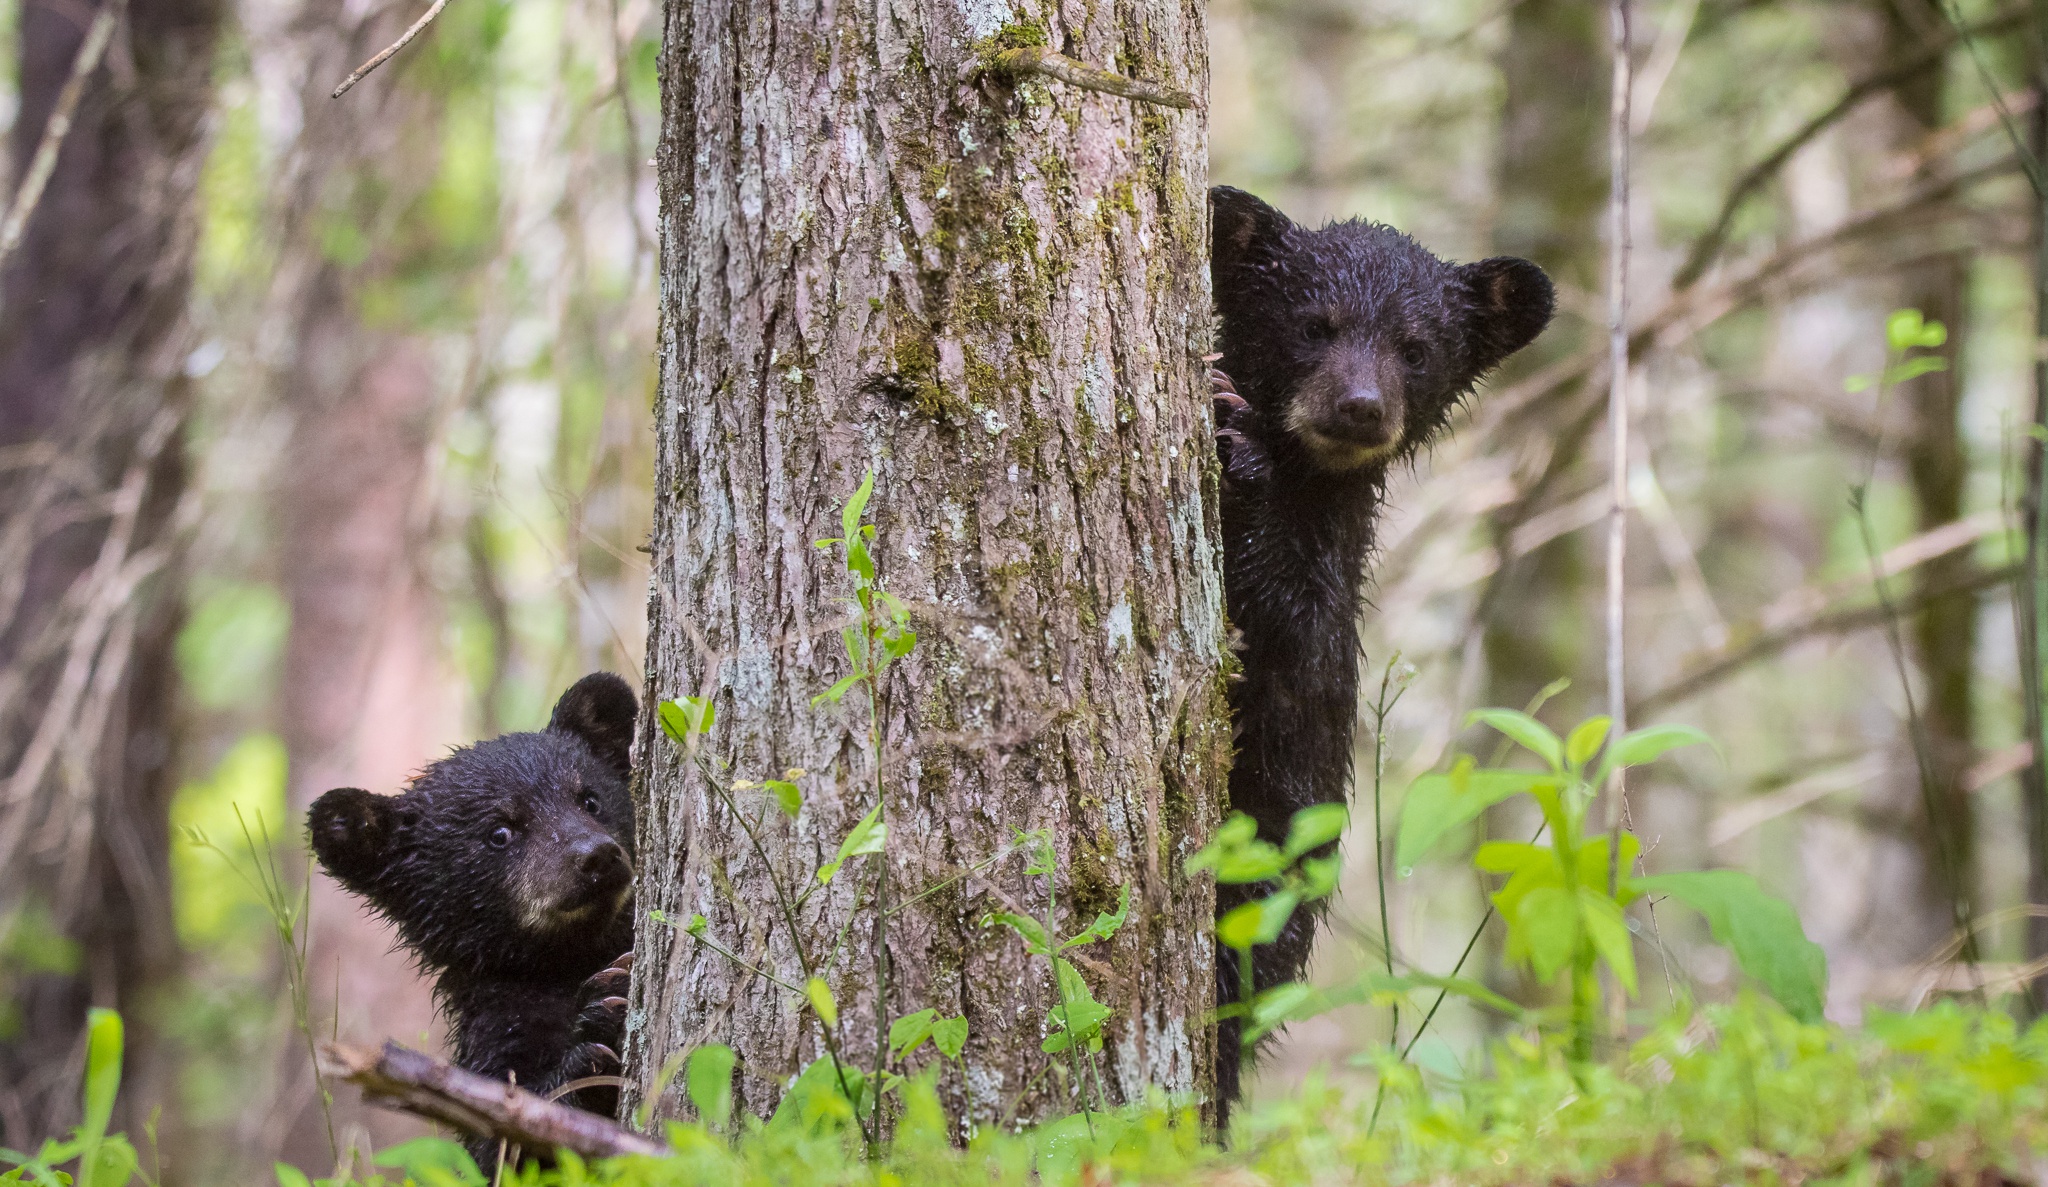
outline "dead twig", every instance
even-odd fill
[[[0,226],[0,268],[18,246],[30,217],[39,203],[73,123],[87,81],[98,68],[125,7],[123,0],[114,0],[97,13],[78,52],[69,75],[48,118],[31,162]]]
[[[364,63],[339,84],[331,93],[331,98],[339,99],[364,78],[387,61],[408,44],[421,32],[438,17],[447,4],[449,0],[435,0],[431,7],[393,43]]]
[[[665,1146],[597,1114],[554,1103],[525,1090],[460,1069],[443,1060],[387,1040],[380,1053],[337,1043],[322,1044],[318,1053],[321,1074],[358,1085],[369,1102],[437,1121],[469,1134],[500,1139],[530,1151],[567,1150],[587,1159],[635,1155],[659,1156],[668,1152]]]
[[[1014,77],[1034,74],[1054,79],[1079,88],[1183,110],[1196,107],[1196,97],[1188,91],[1130,78],[1084,63],[1060,53],[1034,46],[1005,50],[994,55],[987,66],[992,72]]]
[[[1727,193],[1713,226],[1696,240],[1686,260],[1673,277],[1673,288],[1683,290],[1698,280],[1726,244],[1734,219],[1746,202],[1782,169],[1796,152],[1868,98],[1892,88],[1941,62],[1963,39],[1974,34],[1998,32],[2025,21],[2025,12],[2011,11],[1985,19],[1926,45],[1919,53],[1878,70],[1853,83],[1832,105],[1813,117],[1747,170]]]
[[[1798,641],[1814,635],[1848,633],[1882,625],[1888,620],[1885,606],[1873,603],[1799,617],[1770,631],[1734,631],[1735,641],[1671,683],[1629,703],[1628,711],[1632,719],[1641,720],[1674,703],[1685,700],[1756,661],[1775,655]],[[2017,562],[1993,568],[1978,568],[1962,579],[1934,588],[1924,589],[1897,601],[1894,609],[1903,616],[1912,614],[1931,601],[1955,595],[1974,593],[2012,580],[2019,567]]]

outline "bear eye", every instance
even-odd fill
[[[488,843],[494,848],[501,849],[508,847],[513,838],[513,832],[510,827],[502,825],[493,830],[488,839]]]
[[[1401,349],[1401,356],[1405,364],[1412,368],[1420,368],[1427,362],[1427,353],[1419,343],[1410,342],[1403,345]]]
[[[1312,315],[1303,322],[1302,332],[1304,337],[1313,342],[1327,341],[1335,337],[1336,332],[1334,324],[1326,315]]]
[[[582,804],[583,809],[594,816],[599,814],[600,805],[597,797],[591,794],[587,794],[583,797]]]

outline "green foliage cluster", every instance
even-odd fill
[[[2034,1152],[2048,1145],[2048,1020],[2023,1029],[2002,1013],[1948,1002],[1913,1015],[1875,1014],[1860,1031],[1799,1020],[1769,1000],[1751,995],[1732,1005],[1675,1011],[1616,1058],[1590,1066],[1572,1057],[1567,1039],[1520,1031],[1492,1048],[1487,1069],[1458,1081],[1427,1080],[1414,1068],[1387,1061],[1379,1067],[1386,1091],[1376,1122],[1368,1100],[1324,1080],[1246,1111],[1227,1150],[1205,1137],[1193,1113],[1160,1100],[1096,1117],[1093,1131],[1060,1122],[1021,1134],[988,1127],[957,1147],[928,1072],[906,1082],[894,1141],[870,1157],[856,1119],[825,1072],[797,1084],[773,1117],[728,1123],[730,1103],[718,1104],[732,1064],[689,1068],[688,1087],[706,1121],[668,1125],[669,1156],[507,1171],[501,1181],[533,1187],[665,1187],[686,1184],[998,1184],[1407,1184],[1597,1183],[1617,1179],[1674,1184],[1767,1183],[1971,1183],[2032,1175]],[[34,1155],[0,1150],[1,1182],[119,1187],[155,1184],[127,1140],[104,1133],[120,1068],[119,1018],[96,1015],[85,1124],[69,1141],[48,1143]],[[287,1165],[275,1169],[278,1187],[482,1187],[487,1181],[456,1142],[427,1138],[388,1149],[345,1179],[313,1179]]]

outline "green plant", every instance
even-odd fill
[[[282,957],[295,1026],[304,1040],[307,1058],[315,1069],[315,1085],[331,1156],[340,1157],[333,1124],[332,1094],[319,1072],[311,1014],[310,986],[307,964],[312,856],[306,855],[307,867],[295,890],[285,879],[277,860],[277,847],[259,810],[253,831],[238,803],[233,810],[242,838],[247,867],[209,838],[205,830],[187,825],[182,830],[189,843],[218,855],[258,897],[270,917]]]
[[[874,804],[846,833],[834,857],[815,869],[800,893],[792,891],[770,859],[760,831],[769,813],[752,819],[734,798],[734,792],[762,791],[785,818],[794,822],[803,811],[802,768],[788,769],[780,779],[732,781],[700,744],[716,723],[715,703],[707,697],[683,697],[660,703],[656,715],[666,735],[681,748],[740,827],[770,876],[780,913],[801,968],[801,983],[752,965],[710,937],[708,919],[697,913],[681,924],[682,931],[741,969],[799,995],[819,1021],[828,1055],[798,1076],[804,1102],[790,1108],[806,1116],[828,1105],[812,1098],[819,1083],[827,1085],[858,1126],[871,1153],[879,1150],[885,1127],[881,1102],[905,1082],[890,1066],[928,1041],[950,1059],[958,1059],[968,1037],[965,1017],[942,1018],[930,1008],[895,1017],[889,1011],[887,925],[892,915],[1009,854],[1011,848],[899,904],[892,904],[887,862],[874,862],[871,947],[878,1036],[872,1071],[863,1074],[845,1058],[838,1040],[839,1007],[826,975],[834,957],[813,959],[798,914],[813,893],[831,884],[851,860],[887,851],[887,783],[882,728],[885,713],[884,678],[891,665],[911,654],[917,642],[906,605],[879,584],[876,552],[877,528],[863,520],[875,485],[871,470],[841,510],[842,536],[815,541],[818,549],[839,549],[843,570],[851,580],[850,621],[841,631],[850,672],[811,700],[813,705],[836,704],[856,688],[865,694]],[[692,1102],[704,1113],[698,1091],[700,1077],[686,1073]],[[674,923],[659,911],[650,913],[657,923]]]
[[[1885,638],[1905,703],[1909,737],[1914,754],[1922,805],[1933,837],[1938,873],[1962,942],[1961,956],[1967,964],[1978,962],[1978,947],[1967,878],[1957,853],[1956,823],[1943,811],[1932,746],[1911,677],[1897,607],[1891,594],[1868,507],[1868,492],[1889,439],[1885,403],[1889,391],[1920,376],[1947,370],[1947,360],[1926,352],[1942,348],[1948,337],[1942,322],[1926,320],[1918,309],[1893,310],[1886,320],[1886,362],[1880,372],[1850,376],[1843,385],[1850,394],[1874,389],[1879,433],[1870,450],[1863,479],[1850,487],[1849,502],[1882,616]]]
[[[1714,935],[1779,1002],[1803,1020],[1818,1020],[1825,992],[1825,955],[1806,938],[1792,909],[1765,893],[1750,875],[1724,870],[1631,877],[1621,873],[1634,865],[1641,845],[1632,834],[1587,833],[1587,813],[1599,790],[1615,771],[1650,762],[1675,748],[1709,741],[1698,730],[1678,725],[1651,726],[1610,741],[1607,717],[1589,718],[1562,739],[1529,714],[1503,708],[1473,712],[1470,720],[1487,724],[1542,761],[1541,769],[1479,768],[1469,756],[1459,758],[1448,772],[1424,775],[1410,789],[1400,826],[1396,863],[1407,868],[1445,837],[1497,803],[1528,794],[1541,810],[1549,843],[1490,841],[1473,856],[1477,869],[1507,879],[1491,900],[1507,928],[1506,955],[1545,982],[1568,974],[1571,1003],[1568,1031],[1575,1060],[1590,1061],[1600,989],[1597,968],[1605,964],[1625,993],[1632,997],[1638,988],[1632,934],[1624,911],[1647,893],[1670,896],[1704,914]]]
[[[1067,1054],[1079,1113],[1083,1126],[1093,1133],[1095,1109],[1089,1107],[1081,1054],[1086,1052],[1097,1095],[1097,1109],[1109,1108],[1097,1058],[1102,1046],[1102,1028],[1114,1012],[1096,1000],[1084,977],[1061,953],[1113,937],[1125,923],[1130,904],[1130,885],[1121,886],[1116,912],[1099,912],[1093,921],[1073,935],[1059,939],[1056,924],[1058,904],[1058,873],[1056,849],[1048,830],[1019,833],[1016,844],[1030,856],[1025,875],[1046,877],[1045,913],[1042,920],[1012,912],[992,913],[983,924],[1005,924],[1023,938],[1028,953],[1045,956],[1052,965],[1056,1002],[1045,1022],[1050,1033],[1040,1046],[1047,1054]]]
[[[122,1187],[140,1176],[139,1159],[133,1146],[121,1135],[109,1135],[108,1129],[122,1074],[124,1031],[121,1015],[108,1009],[91,1009],[88,1014],[82,1121],[67,1140],[48,1139],[32,1154],[0,1148],[0,1164],[11,1164],[13,1169],[0,1174],[0,1183],[32,1182],[50,1187],[75,1183],[77,1187]],[[55,1168],[75,1161],[76,1171],[69,1176]]]
[[[1241,1050],[1248,1053],[1257,1040],[1294,1014],[1305,998],[1308,986],[1293,981],[1258,993],[1254,990],[1252,949],[1275,941],[1297,909],[1327,897],[1335,890],[1342,860],[1334,854],[1317,858],[1310,855],[1342,835],[1350,815],[1346,805],[1333,803],[1307,807],[1293,815],[1283,846],[1258,838],[1255,820],[1241,812],[1230,815],[1209,844],[1185,861],[1186,872],[1212,871],[1221,885],[1271,885],[1274,889],[1263,897],[1238,905],[1218,918],[1214,929],[1220,943],[1235,952],[1238,964],[1238,1000],[1216,1010],[1216,1019],[1241,1018],[1237,1033]]]

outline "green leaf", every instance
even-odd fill
[[[825,1027],[829,1029],[836,1028],[837,1016],[836,1002],[828,985],[823,979],[813,976],[807,982],[805,988],[805,996]]]
[[[2048,443],[2048,427],[2040,424],[2030,424],[2026,426],[2026,433],[2035,440]]]
[[[881,852],[885,847],[887,836],[887,825],[880,820],[881,805],[879,801],[849,832],[839,849],[836,858],[818,871],[817,878],[821,884],[829,883],[843,864],[852,857]]]
[[[1039,921],[1029,916],[1008,912],[997,912],[985,917],[984,924],[997,923],[1008,926],[1018,933],[1026,942],[1027,952],[1039,955],[1051,955],[1051,949],[1045,929]]]
[[[1292,816],[1283,851],[1285,858],[1291,861],[1341,837],[1348,823],[1349,813],[1348,807],[1341,803],[1315,804],[1298,811]]]
[[[1926,374],[1946,371],[1948,367],[1947,361],[1940,356],[1922,355],[1908,359],[1886,371],[1886,378],[1889,384],[1895,385],[1902,384]]]
[[[815,1060],[801,1071],[779,1102],[767,1125],[770,1131],[797,1129],[814,1133],[824,1129],[850,1128],[855,1124],[866,1093],[866,1076],[855,1067],[836,1063],[828,1057]]]
[[[1396,853],[1397,867],[1411,867],[1447,834],[1481,816],[1489,807],[1539,786],[1555,784],[1555,777],[1545,772],[1510,770],[1475,770],[1470,756],[1462,757],[1450,772],[1422,776],[1411,785],[1401,812]]]
[[[447,1138],[426,1137],[411,1140],[378,1152],[374,1159],[374,1165],[397,1169],[413,1180],[428,1184],[455,1183],[479,1187],[487,1181],[462,1145]]]
[[[1808,1023],[1822,1020],[1827,984],[1826,953],[1805,936],[1797,914],[1789,905],[1767,893],[1752,875],[1732,870],[1711,870],[1663,874],[1631,880],[1631,888],[1639,892],[1666,894],[1705,915],[1714,938],[1732,951],[1741,967],[1794,1016]]]
[[[1651,762],[1673,749],[1696,744],[1713,745],[1712,739],[1704,732],[1690,726],[1672,724],[1652,726],[1629,732],[1611,746],[1590,783],[1595,788],[1603,786],[1610,773],[1616,768],[1639,766]]]
[[[88,1038],[82,1120],[79,1130],[79,1143],[81,1147],[79,1180],[83,1187],[94,1187],[100,1168],[98,1154],[109,1123],[122,1076],[124,1029],[120,1014],[110,1009],[94,1008],[88,1012]]]
[[[1565,742],[1565,760],[1574,771],[1580,768],[1597,753],[1608,735],[1612,718],[1602,715],[1587,719],[1572,731]]]
[[[1302,886],[1306,899],[1319,899],[1327,896],[1335,891],[1342,871],[1342,858],[1334,854],[1326,858],[1304,858],[1299,867],[1302,877]]]
[[[1120,888],[1118,906],[1114,913],[1103,912],[1098,914],[1093,922],[1081,932],[1061,944],[1062,949],[1085,945],[1099,940],[1106,941],[1113,937],[1127,919],[1130,902],[1130,885],[1126,884]]]
[[[856,540],[860,536],[861,520],[873,491],[875,476],[873,469],[867,469],[859,487],[848,499],[842,510],[842,529],[844,537],[849,540]]]
[[[1215,930],[1218,940],[1226,946],[1241,951],[1249,949],[1255,943],[1262,927],[1263,911],[1261,902],[1249,902],[1241,905],[1227,912],[1216,921]]]
[[[839,703],[847,692],[856,686],[864,677],[864,673],[857,672],[838,681],[825,692],[813,697],[811,703],[813,707],[823,702]]]
[[[1595,950],[1614,972],[1628,996],[1633,997],[1637,994],[1637,975],[1633,954],[1633,942],[1621,907],[1605,894],[1582,886],[1577,892],[1582,922]]]
[[[1920,310],[1907,308],[1894,311],[1887,317],[1886,326],[1887,344],[1892,352],[1899,353],[1915,348],[1934,348],[1944,345],[1948,336],[1943,322],[1926,320]]]
[[[1286,871],[1288,861],[1278,847],[1256,838],[1256,823],[1244,813],[1234,813],[1219,829],[1214,840],[1184,862],[1184,870],[1191,874],[1207,869],[1215,870],[1218,883],[1241,884],[1267,881],[1277,878]]]
[[[708,929],[708,921],[705,916],[700,913],[693,913],[686,922],[683,929],[686,934],[701,938]]]
[[[1529,715],[1516,710],[1494,708],[1473,711],[1467,718],[1467,725],[1476,722],[1487,724],[1537,755],[1554,771],[1561,771],[1563,763],[1563,744],[1553,732]]]
[[[278,1183],[278,1187],[312,1187],[310,1180],[302,1171],[288,1164],[280,1162],[274,1164],[273,1171]]]
[[[664,733],[674,742],[688,746],[693,739],[709,731],[715,720],[715,704],[710,698],[696,697],[683,697],[661,702],[656,713]]]
[[[1525,842],[1494,841],[1483,844],[1474,856],[1474,865],[1483,872],[1513,874],[1535,864],[1555,863],[1555,852],[1548,847]]]
[[[763,785],[766,790],[773,794],[779,807],[787,816],[794,818],[799,815],[803,801],[801,789],[793,782],[782,780],[766,780]]]
[[[1572,960],[1579,939],[1580,913],[1576,898],[1560,886],[1549,885],[1536,887],[1520,897],[1514,915],[1503,914],[1510,922],[1509,953],[1529,961],[1540,981],[1549,981]]]
[[[932,1008],[925,1008],[914,1013],[897,1018],[890,1024],[888,1041],[892,1057],[899,1058],[908,1056],[931,1037],[937,1018],[937,1011]]]
[[[939,1020],[932,1028],[932,1040],[936,1048],[949,1059],[959,1059],[969,1036],[968,1022],[963,1015]]]
[[[1302,982],[1290,981],[1276,985],[1256,995],[1250,1013],[1251,1022],[1247,1029],[1247,1038],[1254,1041],[1287,1022],[1313,1017],[1327,1011],[1338,1004],[1327,995]]]
[[[1255,936],[1255,943],[1270,944],[1278,940],[1286,925],[1300,904],[1301,896],[1299,892],[1289,889],[1268,896],[1258,902],[1261,912],[1259,929]]]
[[[1847,377],[1843,383],[1844,391],[1849,394],[1858,394],[1871,388],[1875,385],[1877,376],[1867,374],[1859,374]]]
[[[1049,1012],[1048,1025],[1062,1029],[1066,1033],[1053,1036],[1041,1045],[1041,1049],[1050,1052],[1064,1051],[1072,1041],[1088,1042],[1091,1050],[1099,1049],[1101,1025],[1114,1011],[1096,1001],[1087,982],[1070,962],[1054,957],[1054,970],[1062,1002]]]
[[[735,1052],[725,1045],[713,1043],[698,1047],[689,1055],[685,1070],[685,1083],[687,1095],[705,1123],[714,1127],[723,1127],[730,1119],[732,1108],[732,1077],[736,1061]]]

